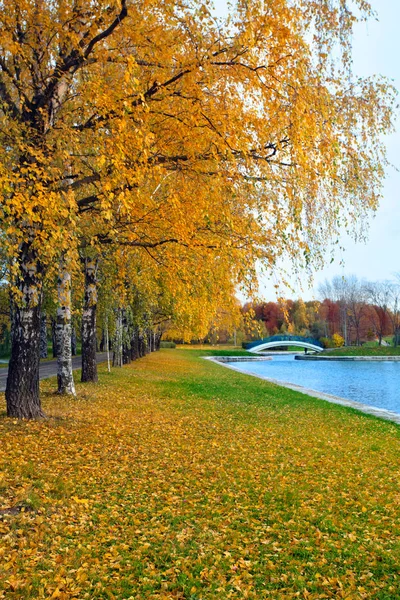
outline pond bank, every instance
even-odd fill
[[[267,381],[276,385],[284,387],[307,395],[316,398],[335,404],[351,408],[376,417],[393,422],[400,425],[400,414],[378,407],[368,405],[363,403],[326,393],[322,392],[292,383],[270,378],[254,372],[246,371],[245,374]],[[219,360],[220,357],[205,357],[206,360],[222,364],[226,367],[241,373],[245,372],[228,363],[243,362],[243,358],[240,362],[234,357],[223,357],[225,360]],[[298,359],[297,355],[294,359]]]
[[[377,356],[340,356],[336,355],[332,356],[308,355],[296,355],[295,358],[297,360],[309,360],[313,361],[317,360],[322,361],[400,361],[400,356],[393,355]]]

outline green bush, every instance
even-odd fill
[[[160,344],[160,348],[176,348],[176,344],[174,342],[170,341],[161,341]]]
[[[331,338],[323,337],[321,337],[319,341],[323,344],[324,348],[333,348],[334,346],[333,342]]]

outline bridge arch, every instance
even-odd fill
[[[249,352],[258,353],[271,348],[282,346],[295,346],[300,348],[304,348],[312,350],[316,352],[320,352],[324,349],[322,343],[313,338],[300,336],[286,335],[275,335],[247,344],[246,348]]]

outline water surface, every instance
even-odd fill
[[[307,361],[294,360],[294,355],[275,355],[270,361],[238,362],[233,366],[243,372],[250,372],[282,382],[286,382],[373,406],[386,409],[400,414],[400,362],[390,361]]]

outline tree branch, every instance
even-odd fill
[[[68,56],[63,57],[62,62],[56,65],[47,87],[36,102],[36,108],[42,108],[51,99],[59,83],[63,76],[70,72],[74,72],[85,63],[87,59],[97,44],[111,35],[121,22],[125,19],[128,14],[127,5],[127,0],[121,0],[121,11],[108,28],[104,30],[93,38],[89,43],[82,54],[79,50],[75,48],[70,52]]]
[[[96,44],[106,38],[110,36],[120,23],[127,17],[128,13],[126,2],[126,0],[121,0],[121,10],[119,14],[107,29],[100,33],[91,40],[88,45],[84,53],[84,57],[86,60],[93,50]]]

